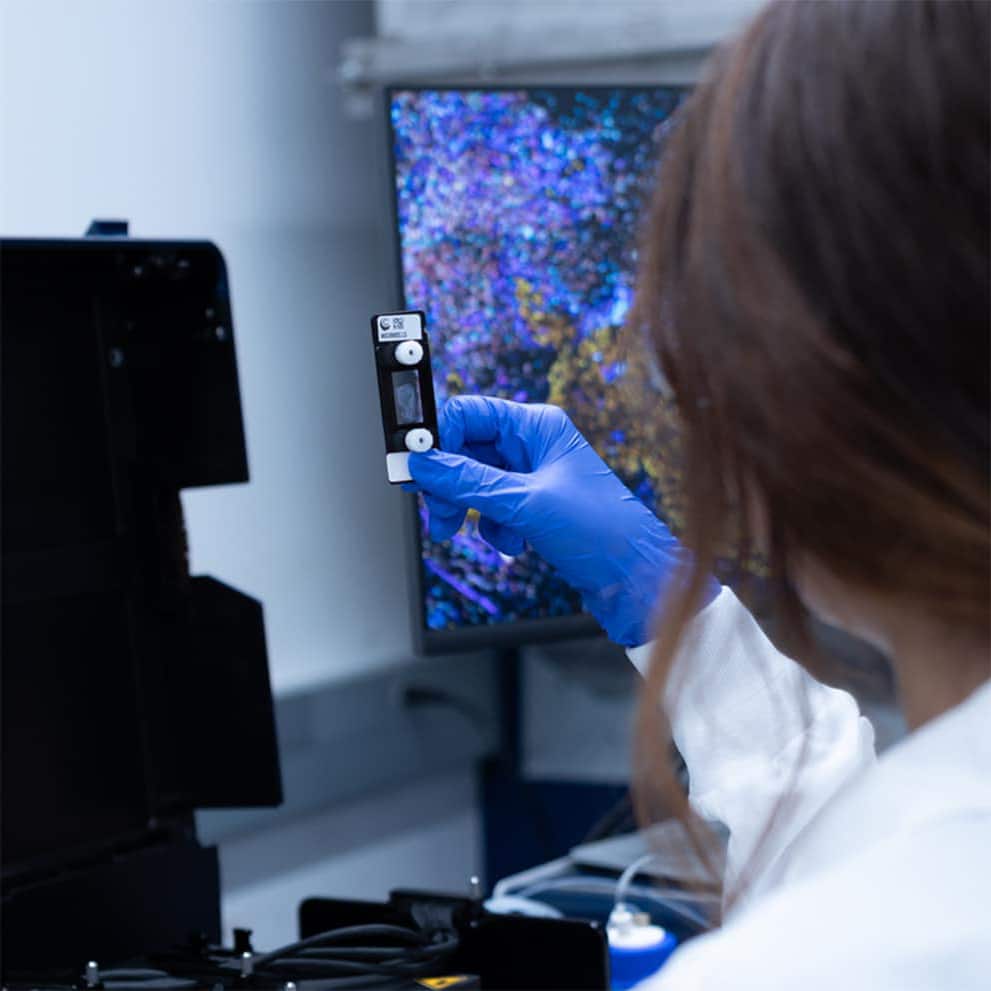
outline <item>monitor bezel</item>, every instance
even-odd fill
[[[514,620],[492,624],[434,630],[427,626],[424,604],[425,589],[422,559],[422,543],[417,496],[410,494],[405,499],[404,525],[413,639],[417,653],[430,655],[488,648],[496,649],[576,639],[600,638],[605,635],[596,620],[587,613],[541,618]],[[615,84],[605,83],[584,84],[501,83],[495,84],[438,84],[393,82],[383,86],[380,92],[384,111],[387,171],[389,190],[387,198],[389,230],[392,243],[392,264],[396,301],[401,309],[409,309],[403,277],[402,249],[399,222],[394,128],[392,118],[393,95],[398,92],[475,92],[534,91],[570,93],[579,90],[587,92],[645,92],[664,90],[685,94],[693,90],[690,84],[656,83]]]

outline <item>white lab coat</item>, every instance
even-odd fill
[[[669,708],[674,737],[689,769],[691,805],[703,816],[721,821],[730,831],[726,880],[731,886],[748,860],[775,800],[790,786],[793,794],[769,843],[761,848],[749,895],[730,912],[721,929],[686,944],[643,988],[647,991],[786,991],[989,991],[991,987],[991,684],[986,684],[964,701],[876,758],[871,727],[849,694],[822,685],[774,648],[729,589],[698,615],[672,674]],[[634,664],[644,672],[650,647],[630,650]],[[790,774],[804,746],[804,766],[794,783]],[[804,713],[795,698],[802,690],[809,701]]]

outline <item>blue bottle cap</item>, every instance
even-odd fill
[[[677,941],[674,936],[657,925],[634,924],[620,927],[610,926],[608,930],[611,971],[611,986],[614,991],[625,991],[651,975],[661,968],[676,947]]]

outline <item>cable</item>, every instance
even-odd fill
[[[530,886],[517,893],[513,893],[512,897],[539,898],[541,893],[550,891],[583,890],[598,894],[615,892],[617,883],[607,879],[591,876],[575,876],[549,879]],[[707,893],[697,893],[681,887],[667,886],[635,886],[630,885],[627,890],[640,898],[648,898],[659,901],[711,902],[715,904],[719,902],[718,895]]]
[[[439,930],[433,933],[392,925],[362,925],[323,932],[257,957],[253,961],[254,974],[284,972],[289,969],[315,976],[345,981],[425,976],[433,972],[459,946],[459,939],[452,933]],[[372,945],[334,945],[362,939],[378,941]],[[382,945],[385,940],[391,940],[395,945]]]
[[[616,886],[616,890],[614,902],[614,908],[624,904],[627,892],[633,880],[643,867],[657,858],[658,854],[654,852],[650,852],[641,856],[627,867],[620,876]]]
[[[304,948],[320,946],[362,937],[377,938],[385,938],[392,937],[403,941],[412,946],[422,946],[427,944],[429,938],[426,934],[404,927],[385,924],[371,924],[358,926],[345,927],[320,933],[255,958],[254,965],[256,969]]]
[[[100,970],[101,978],[105,978],[121,980],[147,980],[171,976],[167,972],[159,969],[141,968],[115,968]]]
[[[712,929],[712,921],[704,913],[707,902],[717,907],[720,899],[713,895],[699,895],[681,888],[665,887],[631,887],[627,888],[627,896],[633,895],[638,902],[651,902],[664,912],[678,917],[704,930]],[[608,880],[592,877],[569,877],[551,879],[531,886],[512,896],[540,900],[542,895],[560,891],[566,891],[596,895],[615,895],[616,883]]]
[[[175,991],[196,987],[196,982],[190,979],[174,976],[160,969],[140,968],[115,968],[102,971],[100,975],[103,986],[110,991],[131,991],[136,988],[145,991]]]
[[[320,933],[251,959],[251,972],[256,977],[286,979],[290,974],[303,976],[306,991],[331,991],[335,989],[392,986],[397,978],[413,978],[434,974],[461,942],[453,932],[437,927],[420,930],[411,927],[383,924],[371,924],[341,928]],[[107,988],[113,991],[177,991],[199,985],[197,981],[171,977],[160,969],[118,968],[104,972],[102,976]],[[226,973],[239,967],[243,961],[225,956],[220,959],[213,957],[212,962]]]
[[[360,961],[365,960],[384,962],[394,960],[400,963],[407,962],[414,962],[419,959],[429,960],[453,951],[460,944],[457,939],[452,938],[444,941],[427,944],[421,947],[404,948],[394,947],[310,947],[297,951],[301,957],[316,959],[328,959]],[[404,955],[396,957],[397,950],[404,951]]]
[[[310,947],[298,951],[300,956],[317,958],[332,956],[338,959],[381,961],[395,957],[397,947]]]
[[[266,966],[271,968],[284,967],[314,971],[319,970],[328,970],[354,974],[400,975],[414,976],[432,971],[444,956],[457,947],[457,941],[452,940],[439,947],[437,952],[420,951],[412,955],[396,956],[394,950],[392,956],[379,962],[364,962],[360,960],[352,960],[330,955],[312,956],[314,955],[298,956],[281,956]]]
[[[400,967],[396,967],[332,959],[318,959],[298,957],[281,957],[267,965],[266,971],[285,969],[291,970],[293,974],[311,973],[321,976],[343,975],[387,977],[406,973]]]

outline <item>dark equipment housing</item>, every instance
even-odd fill
[[[2,291],[2,746],[2,976],[5,988],[30,989],[122,986],[121,970],[100,971],[104,963],[125,967],[139,987],[269,988],[312,978],[315,958],[306,958],[302,972],[273,971],[251,947],[249,930],[235,930],[233,948],[222,947],[217,848],[199,845],[193,815],[195,808],[279,805],[281,785],[261,604],[212,578],[189,575],[179,492],[183,488],[248,480],[225,266],[217,248],[206,242],[141,242],[117,236],[65,241],[0,240]],[[456,987],[577,989],[609,986],[606,936],[596,922],[489,915],[479,899],[396,890],[385,903],[311,898],[300,907],[300,936],[352,953],[340,939],[352,927],[417,935],[443,928],[453,948],[435,959],[403,957],[376,987],[420,988],[402,968],[438,969],[444,987],[457,970]],[[253,957],[265,973],[240,977],[244,956]]]
[[[279,805],[281,785],[261,604],[211,577],[189,575],[180,489],[248,480],[226,272],[222,255],[212,243],[138,241],[119,236],[67,240],[5,240],[0,243],[2,358],[2,772],[3,971],[9,973],[79,966],[92,955],[116,960],[186,941],[193,931],[214,942],[220,940],[218,854],[195,839],[194,808]]]

